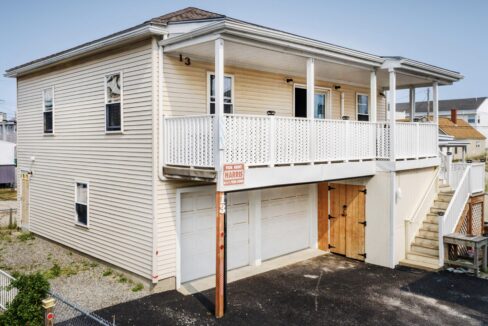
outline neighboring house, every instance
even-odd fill
[[[6,113],[0,112],[0,140],[15,143],[16,141],[16,135],[17,131],[16,120],[14,119],[9,120],[7,117]]]
[[[456,110],[451,110],[451,118],[439,118],[439,131],[443,134],[452,136],[455,141],[461,141],[467,143],[465,149],[461,151],[456,147],[451,148],[447,147],[447,150],[451,151],[455,160],[463,159],[484,158],[486,154],[486,137],[476,129],[463,119],[458,118]]]
[[[452,99],[448,100],[439,100],[439,116],[441,117],[450,118],[452,109],[457,109],[457,118],[465,121],[474,127],[486,137],[488,137],[488,97],[480,97],[478,98]],[[422,101],[424,102],[416,102],[415,113],[415,117],[418,118],[426,117],[428,115],[428,111],[432,117],[433,107],[433,102]],[[397,112],[403,114],[410,119],[410,107],[409,103],[399,103],[397,106]]]
[[[195,8],[189,8],[155,18],[129,29],[7,70],[6,75],[18,79],[18,158],[23,180],[19,194],[22,225],[35,233],[110,263],[168,288],[214,274],[222,281],[223,251],[228,252],[227,269],[259,265],[268,260],[308,248],[329,251],[391,268],[406,258],[415,259],[415,253],[409,250],[410,238],[406,238],[405,219],[413,214],[436,178],[439,164],[436,120],[432,123],[400,123],[387,117],[385,90],[389,90],[389,107],[395,107],[395,88],[449,85],[463,78],[459,73],[400,57],[382,57],[244,22]]]

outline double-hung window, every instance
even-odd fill
[[[88,198],[89,194],[88,187],[88,183],[84,182],[76,182],[75,195],[75,203],[76,219],[76,223],[84,226],[88,226]]]
[[[42,94],[43,98],[43,132],[46,134],[52,134],[54,130],[54,119],[53,115],[54,109],[54,88],[50,87],[43,90]]]
[[[224,113],[233,113],[233,85],[234,83],[233,76],[225,76],[224,79]],[[210,114],[215,114],[215,99],[216,101],[215,94],[215,74],[209,74],[209,103],[210,109],[209,107]]]
[[[369,99],[368,95],[361,94],[357,94],[357,120],[360,121],[369,121],[369,106],[368,99]]]
[[[123,130],[122,127],[122,78],[121,73],[116,73],[105,76],[105,109],[106,132],[120,132]]]

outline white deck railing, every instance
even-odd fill
[[[463,171],[462,175],[455,190],[454,194],[446,210],[443,215],[439,215],[438,220],[438,225],[439,261],[439,265],[443,267],[444,261],[444,254],[443,237],[448,234],[453,233],[471,193],[470,182],[471,165],[465,165]]]
[[[311,163],[359,160],[390,159],[390,128],[388,122],[371,122],[336,120],[312,120],[303,118],[225,114],[223,123],[224,163],[243,163],[248,166]],[[215,120],[212,115],[196,116],[164,117],[164,164],[189,167],[214,167],[215,131]],[[437,126],[429,123],[398,123],[396,134],[397,159],[416,159],[420,157],[437,157]]]

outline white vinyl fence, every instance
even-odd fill
[[[5,272],[1,270],[0,271],[0,311],[5,310],[7,309],[7,305],[14,299],[17,294],[17,289],[13,288],[9,288],[10,285],[14,278]]]
[[[323,162],[382,159],[386,160],[390,158],[391,137],[389,123],[385,122],[371,122],[319,119],[310,119],[289,117],[225,114],[223,124],[224,163],[243,163],[249,166]],[[165,165],[209,168],[214,167],[214,153],[216,141],[215,128],[216,120],[213,115],[193,116],[163,117]],[[430,123],[398,123],[396,127],[396,159],[415,159],[423,157],[436,157],[438,153],[437,144],[437,126]]]

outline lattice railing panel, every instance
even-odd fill
[[[271,160],[270,144],[271,136],[270,132],[272,120],[266,117],[238,115],[225,115],[225,163],[245,163],[248,165],[258,165],[269,164]]]
[[[300,118],[275,117],[275,131],[274,135],[276,152],[275,153],[275,164],[307,163],[311,161],[311,148],[310,137],[312,121],[308,119]]]
[[[345,160],[347,155],[346,138],[347,135],[345,127],[345,121],[337,120],[315,120],[315,137],[316,141],[315,154],[315,161],[334,161]]]
[[[376,155],[377,159],[383,159],[385,160],[390,158],[390,125],[386,122],[378,122],[376,125]]]

